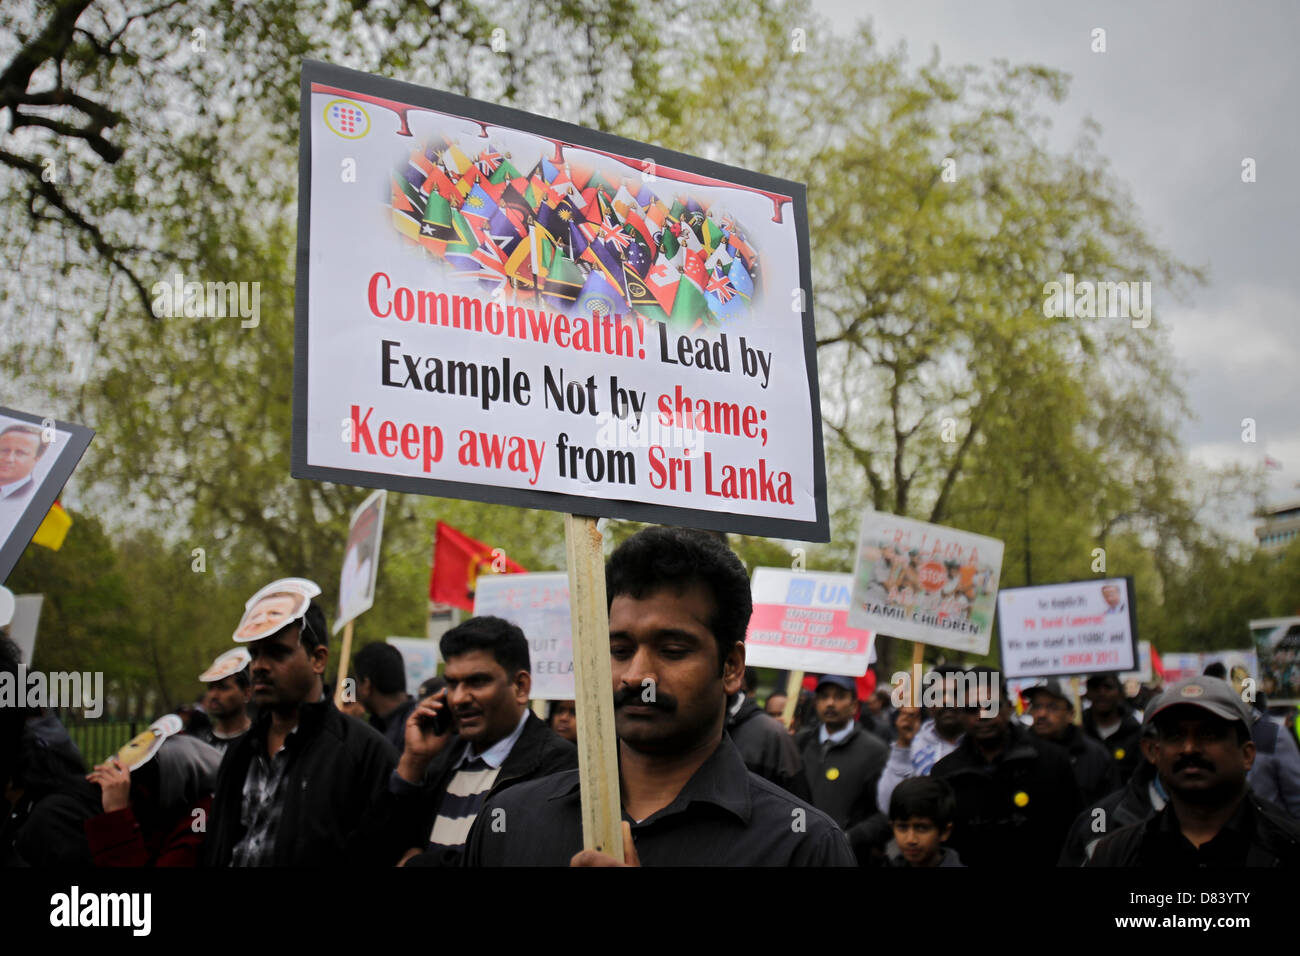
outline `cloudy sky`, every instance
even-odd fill
[[[1064,150],[1089,115],[1103,127],[1099,144],[1116,176],[1128,185],[1150,234],[1180,261],[1207,269],[1208,281],[1177,301],[1153,288],[1154,321],[1168,326],[1194,417],[1184,422],[1181,435],[1192,459],[1211,465],[1235,462],[1258,468],[1267,456],[1283,464],[1268,473],[1270,503],[1300,500],[1300,191],[1292,162],[1300,162],[1300,125],[1296,121],[1300,90],[1300,6],[1292,2],[1169,0],[1032,3],[1012,0],[814,0],[819,11],[837,25],[869,18],[882,49],[905,43],[913,65],[926,61],[936,46],[944,63],[986,65],[995,58],[1049,66],[1072,75],[1069,97],[1054,112],[1053,146]],[[1257,522],[1244,513],[1227,528],[1246,539]],[[1242,183],[1242,160],[1256,160],[1256,183]],[[1105,28],[1106,53],[1092,52],[1092,30]],[[1257,442],[1243,443],[1242,419],[1255,420]]]

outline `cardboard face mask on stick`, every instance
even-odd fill
[[[120,749],[114,756],[124,769],[132,771],[148,762],[157,752],[166,738],[181,731],[183,727],[180,717],[174,714],[168,714],[158,719],[145,731],[135,737]]]
[[[245,648],[241,647],[232,649],[218,656],[207,670],[198,676],[198,680],[203,683],[211,683],[219,681],[231,676],[244,669],[251,662],[251,653]]]
[[[284,578],[266,585],[250,598],[245,605],[246,610],[232,637],[236,642],[247,643],[259,640],[275,633],[288,624],[304,617],[312,599],[322,592],[313,581],[301,578]]]

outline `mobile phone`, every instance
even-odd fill
[[[449,708],[444,697],[441,701],[443,707],[433,716],[422,714],[417,718],[417,723],[422,730],[429,731],[440,737],[451,729],[451,717]]]

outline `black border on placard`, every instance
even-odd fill
[[[812,294],[806,186],[501,106],[311,60],[303,60],[301,80],[297,267],[296,271],[291,476],[407,493],[474,500],[497,504],[817,542],[830,540]],[[615,499],[600,499],[566,494],[308,465],[307,459],[308,425],[307,416],[308,294],[311,187],[311,83],[322,83],[431,109],[626,156],[656,156],[655,162],[742,185],[789,195],[796,234],[801,282],[807,282],[802,322],[813,440],[815,520],[809,521],[710,511]]]
[[[53,426],[56,430],[68,433],[68,447],[62,451],[40,485],[32,493],[32,498],[9,535],[0,546],[0,583],[7,579],[81,459],[94,435],[94,430],[81,425],[55,420]],[[46,418],[0,406],[0,414],[42,427]]]
[[[1124,580],[1126,585],[1134,670],[1141,670],[1138,658],[1138,638],[1133,575],[1107,576],[1102,578],[1092,578],[1000,589],[998,597],[1007,592],[1027,591],[1072,584],[1099,584],[1103,581]],[[1004,636],[1000,621],[1000,600],[995,603],[995,620],[997,624],[999,665],[1006,680],[1028,680],[1043,678],[1118,672],[1120,668],[1114,666],[1094,669],[1083,669],[1075,668],[1064,671],[1034,674],[1010,675],[1005,670]]]

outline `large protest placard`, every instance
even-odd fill
[[[864,515],[860,530],[853,582],[852,604],[848,620],[851,626],[906,639],[982,655],[988,653],[1004,544],[992,538],[871,510]]]
[[[1108,578],[1005,589],[998,595],[998,617],[1002,671],[1007,678],[1041,677],[1129,671],[1137,668],[1136,621],[1131,578]]]
[[[1300,705],[1300,617],[1279,618],[1252,620],[1249,624],[1257,655],[1259,687],[1268,697],[1271,704]]]
[[[0,583],[5,580],[44,519],[87,448],[94,432],[83,426],[40,417],[0,406]]]
[[[380,490],[367,497],[354,512],[351,520],[340,577],[338,617],[334,629],[335,634],[345,625],[373,606],[382,538],[383,521],[387,491]]]
[[[828,540],[804,186],[504,108],[322,64],[306,63],[303,68],[293,454],[293,476],[529,507],[808,540]]]
[[[753,611],[746,637],[746,665],[858,677],[865,674],[869,664],[874,636],[871,632],[850,627],[848,621],[853,579],[850,574],[759,567],[755,569],[752,581]]]
[[[532,682],[531,699],[570,700],[575,698],[573,649],[570,608],[570,592],[568,576],[564,573],[522,573],[479,577],[474,606],[474,615],[493,615],[512,622],[521,628],[529,641]]]

